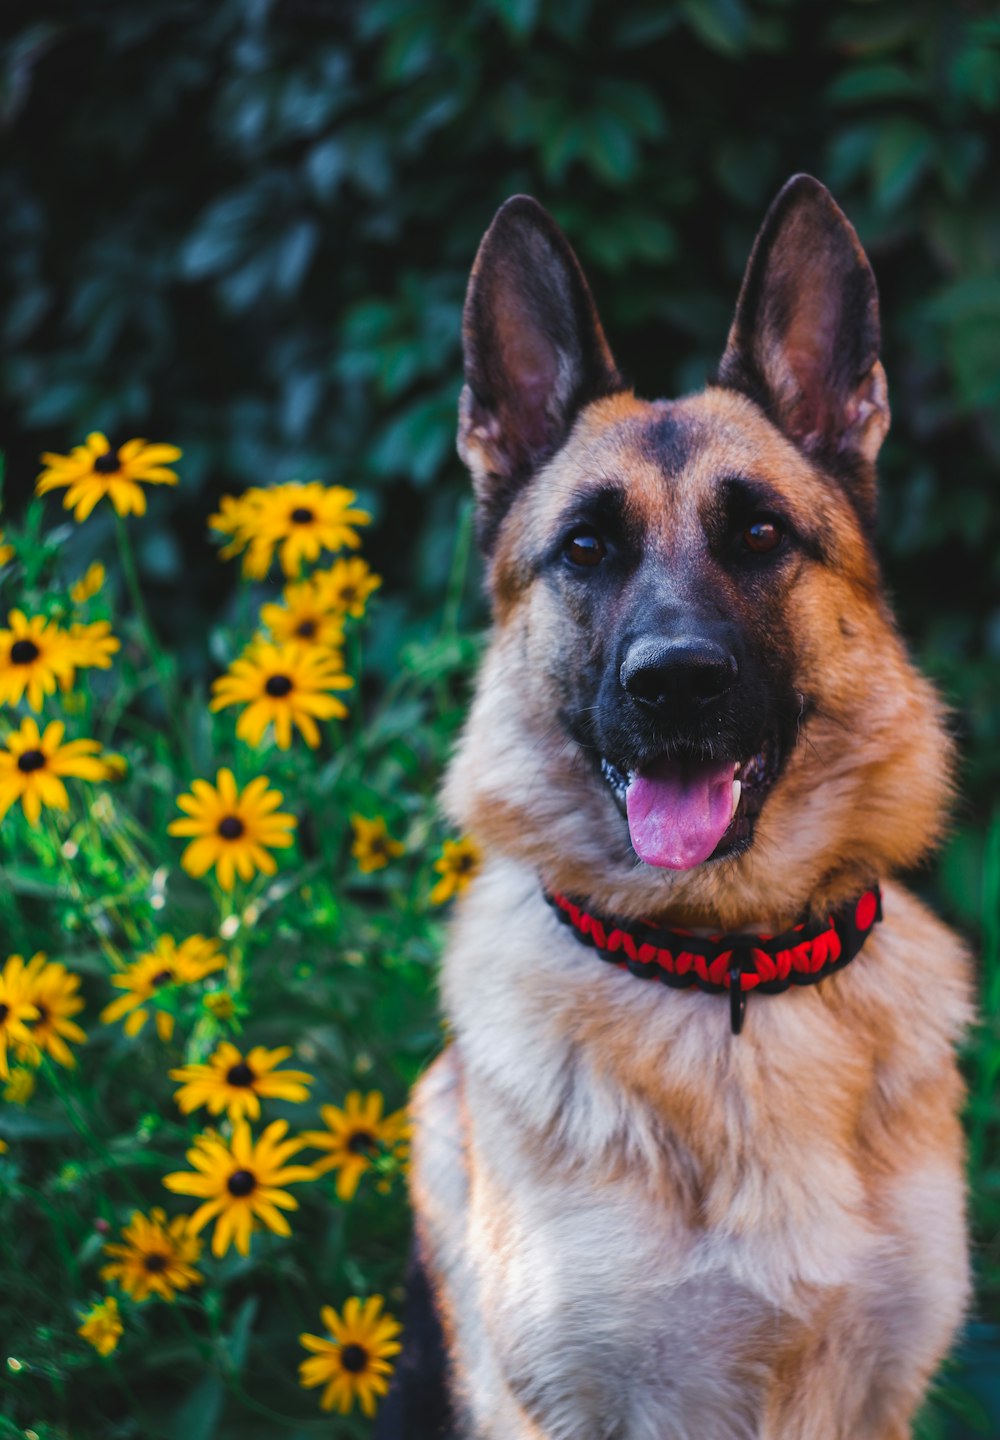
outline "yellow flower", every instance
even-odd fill
[[[223,1022],[232,1020],[237,1012],[237,1004],[232,994],[225,990],[217,990],[206,994],[203,998],[202,1004],[216,1020]]]
[[[164,444],[148,444],[144,439],[132,439],[116,450],[101,432],[92,432],[84,445],[76,446],[68,456],[46,453],[41,458],[45,468],[36,481],[36,494],[42,495],[54,489],[68,487],[63,502],[64,508],[74,510],[77,522],[85,521],[102,498],[109,497],[118,515],[145,514],[146,498],[140,483],[176,485],[179,477],[166,466],[180,458],[182,452],[175,446]]]
[[[106,573],[104,565],[99,562],[94,562],[88,568],[84,575],[70,589],[70,597],[74,604],[82,605],[99,593],[105,581]]]
[[[343,1110],[331,1105],[321,1107],[321,1115],[327,1130],[303,1132],[302,1143],[328,1152],[323,1158],[312,1164],[317,1177],[333,1169],[338,1170],[336,1193],[344,1201],[352,1199],[363,1174],[372,1167],[380,1152],[399,1147],[409,1134],[406,1110],[399,1110],[383,1118],[384,1096],[378,1091],[369,1092],[363,1099],[359,1091],[351,1091],[347,1096]]]
[[[4,537],[4,531],[0,529],[0,566],[6,565],[14,556],[15,552],[14,547],[8,544],[3,543]]]
[[[357,859],[359,868],[363,874],[371,873],[386,866],[392,859],[405,853],[405,846],[389,836],[384,818],[380,816],[370,820],[358,814],[352,814],[350,818],[354,836],[351,853]]]
[[[79,995],[80,977],[58,962],[49,962],[40,951],[24,966],[18,983],[29,1003],[35,1007],[37,1015],[31,1026],[30,1045],[18,1047],[19,1058],[38,1065],[42,1054],[47,1053],[58,1063],[67,1068],[74,1068],[76,1061],[66,1042],[85,1043],[87,1034],[70,1018],[84,1009],[84,1001]]]
[[[351,688],[353,680],[342,672],[340,656],[295,642],[280,647],[268,644],[254,645],[248,654],[233,663],[226,675],[214,682],[210,709],[214,712],[232,705],[246,705],[236,727],[237,736],[253,746],[259,745],[266,728],[273,723],[276,743],[280,749],[289,749],[293,726],[299,729],[308,745],[313,748],[319,745],[321,735],[314,719],[342,718],[348,714],[345,704],[327,692]]]
[[[99,1272],[103,1281],[117,1280],[123,1290],[134,1300],[143,1301],[152,1293],[168,1302],[173,1302],[177,1293],[203,1282],[203,1277],[194,1267],[202,1248],[202,1242],[190,1233],[187,1217],[177,1216],[168,1223],[162,1208],[153,1208],[147,1217],[136,1210],[122,1233],[123,1244],[108,1244],[103,1247],[105,1254],[116,1258]]]
[[[24,988],[24,961],[21,955],[11,955],[0,972],[0,1078],[8,1079],[10,1074],[8,1059],[8,1045],[12,1043],[19,1047],[31,1044],[31,1036],[26,1023],[37,1018],[37,1009],[27,998]]]
[[[83,1322],[76,1331],[86,1340],[104,1357],[109,1356],[115,1349],[123,1332],[123,1327],[119,1314],[117,1301],[113,1296],[95,1305],[83,1318]]]
[[[105,620],[87,624],[72,624],[65,638],[66,647],[74,666],[81,668],[94,667],[108,669],[111,665],[111,656],[120,649],[120,641],[110,633],[110,622]]]
[[[6,1141],[0,1140],[0,1155],[6,1154],[9,1148]]]
[[[67,678],[71,684],[75,664],[66,634],[56,625],[40,616],[29,618],[19,609],[10,611],[6,629],[0,629],[0,703],[17,704],[26,692],[29,706],[36,711],[41,709],[44,697],[54,693],[57,681]]]
[[[466,889],[477,872],[481,863],[481,853],[477,845],[470,838],[463,838],[457,841],[445,840],[441,857],[435,863],[433,868],[443,877],[431,889],[430,900],[432,904],[442,904]]]
[[[101,1012],[100,1021],[109,1024],[127,1015],[124,1028],[127,1035],[136,1036],[150,1017],[146,1006],[161,996],[171,994],[173,987],[194,983],[223,968],[226,963],[216,941],[198,934],[187,939],[178,946],[170,935],[160,936],[152,950],[143,954],[123,971],[111,976],[111,985],[126,991]],[[157,1031],[162,1041],[169,1041],[174,1031],[174,1015],[156,1003],[155,1008]]]
[[[361,556],[339,559],[328,569],[316,572],[312,578],[321,599],[336,613],[347,614],[358,619],[362,616],[368,598],[382,583],[381,577],[371,571],[366,561]]]
[[[331,1338],[302,1333],[299,1342],[314,1355],[300,1363],[300,1383],[305,1389],[325,1385],[320,1407],[347,1415],[357,1399],[364,1414],[369,1418],[375,1415],[377,1399],[387,1392],[389,1376],[393,1368],[388,1358],[399,1354],[401,1346],[397,1339],[402,1327],[392,1316],[382,1313],[383,1297],[376,1295],[363,1302],[359,1297],[351,1297],[345,1303],[342,1316],[329,1306],[321,1307],[321,1318]]]
[[[255,1219],[274,1232],[285,1237],[292,1232],[281,1211],[298,1209],[298,1201],[280,1186],[316,1178],[312,1167],[285,1164],[303,1145],[302,1139],[284,1140],[288,1127],[286,1121],[275,1121],[266,1128],[256,1143],[245,1120],[236,1121],[230,1143],[212,1131],[200,1134],[186,1156],[195,1171],[175,1172],[164,1177],[164,1185],[173,1192],[198,1197],[204,1200],[189,1221],[189,1233],[197,1233],[211,1220],[217,1217],[212,1240],[212,1254],[222,1256],[234,1242],[239,1253],[247,1256]]]
[[[36,1077],[33,1070],[24,1066],[16,1066],[10,1073],[9,1079],[2,1092],[5,1100],[23,1106],[29,1102],[34,1093],[36,1086]]]
[[[354,491],[316,481],[307,484],[297,482],[266,488],[253,487],[239,497],[223,496],[219,512],[209,518],[209,526],[233,537],[221,553],[224,559],[244,551],[243,573],[252,578],[263,579],[271,565],[276,547],[284,573],[290,577],[298,576],[303,562],[314,562],[324,549],[358,548],[360,541],[355,526],[369,523],[368,513],[350,508],[356,498]]]
[[[121,754],[114,752],[106,752],[102,758],[105,772],[104,778],[109,781],[120,781],[126,778],[129,768],[127,759]]]
[[[343,644],[344,634],[343,618],[325,600],[315,579],[287,585],[283,593],[283,604],[265,604],[261,610],[261,621],[269,630],[275,641],[281,644],[295,641],[336,651]]]
[[[85,739],[62,743],[65,727],[62,722],[51,721],[42,735],[34,718],[25,717],[19,730],[7,735],[7,749],[0,748],[0,820],[15,801],[20,800],[25,815],[31,826],[38,823],[43,805],[62,810],[69,809],[69,799],[61,777],[74,777],[93,781],[105,778],[105,767],[97,741]]]
[[[273,875],[278,867],[268,850],[291,847],[297,821],[291,814],[276,812],[283,799],[282,793],[268,787],[267,777],[256,777],[240,792],[230,769],[218,770],[215,788],[201,778],[192,782],[192,792],[178,796],[177,804],[188,818],[174,820],[167,826],[169,834],[195,837],[182,854],[181,864],[194,878],[199,878],[214,866],[219,884],[225,890],[232,890],[236,871],[244,881],[251,879],[255,871]]]
[[[301,1102],[310,1098],[307,1086],[313,1082],[313,1076],[301,1071],[278,1071],[274,1068],[293,1053],[291,1046],[271,1050],[257,1046],[244,1057],[233,1043],[222,1041],[206,1064],[193,1064],[170,1071],[170,1078],[184,1083],[174,1096],[182,1112],[188,1114],[205,1105],[213,1116],[226,1112],[233,1123],[241,1119],[257,1119],[260,1114],[259,1097]]]

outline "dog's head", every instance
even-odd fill
[[[462,395],[459,448],[473,475],[496,624],[473,712],[448,786],[453,815],[488,844],[533,862],[548,884],[625,912],[681,914],[727,924],[798,910],[811,900],[917,860],[937,836],[946,793],[949,751],[934,694],[911,666],[886,608],[873,546],[876,456],[889,424],[874,277],[854,230],[822,184],[802,175],[787,183],[768,213],[751,254],[717,380],[702,393],[675,401],[638,401],[615,367],[580,266],[561,231],[537,202],[519,196],[502,207],[483,241],[470,282],[464,321],[466,385]]]

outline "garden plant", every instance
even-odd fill
[[[209,637],[220,671],[208,694],[185,692],[151,625],[136,575],[129,526],[144,524],[147,485],[178,483],[178,448],[135,439],[117,447],[95,432],[67,456],[46,454],[37,492],[59,491],[65,511],[39,498],[4,538],[1,579],[8,623],[0,632],[0,855],[5,953],[0,968],[0,1202],[6,1329],[4,1433],[44,1437],[81,1434],[80,1416],[103,1416],[106,1435],[209,1435],[230,1410],[241,1434],[331,1433],[318,1407],[345,1417],[343,1434],[365,1434],[397,1355],[407,1226],[402,1191],[407,1159],[406,1089],[441,1042],[430,993],[440,908],[469,882],[477,861],[471,841],[438,835],[432,788],[448,733],[450,674],[469,652],[447,628],[430,644],[401,656],[396,680],[373,707],[364,703],[364,618],[382,583],[359,552],[368,516],[344,487],[295,482],[226,496],[209,522],[227,541],[221,557],[241,556],[245,590],[240,622]],[[78,577],[64,573],[62,538],[103,504],[116,512],[118,595],[99,560]],[[274,571],[284,586],[270,602],[260,584]]]

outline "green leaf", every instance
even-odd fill
[[[924,83],[900,65],[884,63],[849,70],[832,82],[827,91],[827,100],[836,105],[865,104],[884,100],[920,98],[926,92]]]
[[[538,21],[539,7],[539,0],[489,0],[490,7],[500,18],[511,35],[517,39],[525,38],[532,33]]]
[[[926,170],[934,152],[934,139],[924,125],[907,117],[902,117],[886,122],[879,127],[870,168],[876,205],[885,213],[898,208],[913,192]]]
[[[691,28],[708,47],[725,55],[741,55],[746,48],[750,33],[750,17],[742,0],[680,0],[680,9]]]
[[[171,1440],[214,1440],[226,1397],[226,1390],[222,1381],[214,1374],[206,1374],[199,1380],[175,1409],[171,1417],[168,1432]]]

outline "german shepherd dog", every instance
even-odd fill
[[[888,607],[874,550],[875,460],[889,423],[874,276],[853,228],[821,183],[798,175],[776,197],[755,240],[717,377],[703,392],[677,400],[640,401],[618,374],[578,261],[551,217],[529,197],[508,200],[484,237],[467,292],[459,447],[473,480],[495,624],[470,715],[445,787],[449,817],[481,844],[485,863],[456,910],[444,964],[443,997],[454,1039],[416,1089],[412,1186],[420,1257],[444,1331],[454,1436],[483,1440],[901,1440],[959,1323],[968,1297],[960,1082],[953,1049],[970,1015],[968,963],[958,939],[891,877],[924,858],[941,835],[953,764],[942,704],[911,662]]]

